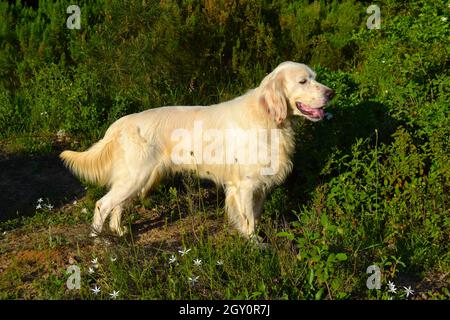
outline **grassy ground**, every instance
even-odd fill
[[[320,215],[309,217],[302,229],[308,242],[300,242],[294,234],[298,223],[292,213],[283,212],[276,216],[265,216],[260,231],[268,245],[264,247],[256,246],[241,238],[227,225],[223,210],[223,194],[213,186],[203,182],[199,185],[194,176],[171,179],[157,189],[151,197],[142,202],[136,201],[128,211],[124,223],[128,225],[129,234],[121,239],[106,235],[95,241],[88,236],[94,201],[105,191],[91,186],[84,187],[74,181],[56,160],[56,153],[41,158],[37,157],[32,161],[22,162],[4,156],[2,162],[19,164],[8,169],[10,175],[32,177],[28,185],[22,179],[8,180],[11,205],[23,208],[28,199],[19,204],[15,200],[21,199],[20,191],[25,185],[35,199],[29,207],[29,215],[11,219],[1,224],[0,245],[0,299],[112,299],[110,294],[118,290],[120,299],[365,299],[406,299],[403,287],[411,287],[415,294],[408,299],[448,299],[449,272],[444,265],[418,273],[409,272],[401,258],[387,257],[378,264],[383,270],[381,290],[370,290],[365,286],[368,275],[360,261],[370,261],[365,255],[376,249],[379,243],[367,248],[358,247],[339,252],[339,243],[327,245],[327,237],[320,239],[333,226]],[[67,269],[72,265],[80,267],[81,289],[68,289],[67,281],[71,282]],[[63,194],[56,192],[62,186],[56,183],[53,188],[54,179],[68,180]],[[388,291],[387,281],[394,281],[398,289],[396,295]],[[49,184],[45,190],[35,188],[33,179]],[[276,195],[266,205],[266,210],[277,204]],[[97,295],[91,290],[96,286],[101,289]]]

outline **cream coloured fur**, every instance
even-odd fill
[[[291,62],[284,62],[262,80],[260,86],[233,100],[215,105],[203,107],[184,107],[177,106],[156,108],[123,117],[110,126],[101,140],[85,152],[63,151],[60,156],[68,167],[77,175],[89,181],[110,187],[109,192],[96,203],[92,227],[94,236],[101,232],[104,224],[110,214],[110,229],[121,236],[125,231],[121,226],[121,216],[124,205],[136,195],[145,196],[163,177],[175,172],[196,171],[200,177],[210,179],[224,188],[226,197],[226,211],[230,220],[245,237],[253,237],[267,193],[274,185],[281,184],[292,169],[291,157],[294,151],[294,134],[291,121],[293,116],[303,116],[315,121],[322,117],[314,117],[297,106],[300,102],[307,106],[308,110],[322,108],[329,100],[331,90],[314,80],[315,74],[307,65]],[[275,128],[279,133],[278,153],[279,165],[274,175],[261,175],[261,163],[240,163],[238,158],[234,163],[207,163],[198,160],[201,156],[191,151],[191,162],[176,164],[171,160],[176,144],[172,135],[175,130],[182,128],[193,134],[195,121],[202,124],[203,130],[252,129],[270,130]],[[262,148],[270,149],[271,139]]]

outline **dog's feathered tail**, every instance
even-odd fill
[[[66,150],[61,153],[60,156],[66,166],[76,175],[90,182],[100,185],[108,185],[111,175],[113,156],[117,141],[114,137],[107,140],[103,139],[94,144],[87,150],[83,152],[78,152]]]

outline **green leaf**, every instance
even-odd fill
[[[286,237],[290,240],[293,240],[294,239],[294,235],[292,233],[286,232],[282,231],[284,232],[278,232],[276,235],[279,237]]]
[[[258,290],[262,291],[260,292],[262,293],[266,291],[266,289],[265,285],[263,281],[262,281],[258,283]]]
[[[324,290],[324,288],[321,288],[315,295],[315,300],[320,300],[323,294]]]
[[[347,255],[344,253],[339,253],[336,255],[336,259],[340,261],[344,261],[347,260]]]
[[[328,219],[326,214],[322,214],[321,217],[321,224],[326,228],[328,225],[329,224]]]
[[[308,282],[310,286],[312,286],[314,277],[314,271],[312,268],[310,271]]]

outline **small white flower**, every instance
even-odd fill
[[[95,272],[93,268],[91,267],[89,267],[88,272],[89,274],[93,274]]]
[[[181,256],[187,255],[190,250],[191,252],[191,249],[183,249],[185,250],[181,250],[177,251],[181,254]]]
[[[3,235],[6,235],[7,233],[7,231],[5,231],[4,230]]]
[[[173,255],[172,255],[169,260],[169,264],[171,264],[175,262],[176,262],[176,257]]]
[[[91,262],[93,266],[93,268],[98,269],[98,258],[94,258]]]
[[[73,205],[77,205],[77,200],[74,200],[73,203]]]
[[[449,19],[447,17],[441,17],[441,21],[445,22]]]
[[[188,277],[188,280],[191,285],[194,285],[197,281],[198,283],[199,276],[195,276],[191,277]]]
[[[397,288],[396,288],[394,283],[390,281],[388,281],[388,285],[389,289],[388,291],[395,294],[396,292]]]
[[[84,207],[81,211],[81,213],[86,214],[87,213],[87,209],[85,208]]]
[[[117,257],[111,257],[110,260],[111,262],[115,262],[117,259]]]
[[[120,291],[115,291],[115,290],[111,293],[110,294],[110,295],[112,299],[116,299],[118,296]]]
[[[48,203],[47,207],[50,211],[51,210],[54,208],[53,205],[49,204]]]
[[[42,207],[40,203],[38,203],[36,207],[36,210],[42,209]]]
[[[380,61],[384,64],[386,61],[384,60]]]
[[[196,266],[200,266],[202,264],[202,260],[201,260],[197,258],[198,259],[193,260],[194,265]]]
[[[100,291],[101,287],[97,287],[97,285],[95,285],[94,288],[91,289],[91,290],[96,296],[99,292],[100,294]]]
[[[409,288],[405,287],[403,288],[406,290],[404,290],[406,294],[406,297],[409,297],[409,295],[413,295],[414,293],[414,292],[411,288],[411,286],[407,287]]]
[[[37,201],[38,203],[42,203],[43,201],[42,197],[41,199],[40,197]]]
[[[223,260],[218,260],[216,263],[217,266],[222,266],[224,264]]]

